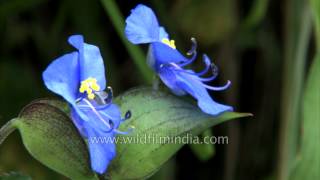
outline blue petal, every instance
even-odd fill
[[[113,133],[109,133],[101,134],[97,133],[93,128],[89,128],[87,129],[88,135],[89,152],[90,154],[91,168],[96,172],[100,174],[103,174],[106,170],[108,166],[111,161],[115,156],[116,155],[115,144],[112,142],[114,137]]]
[[[169,35],[168,34],[165,30],[164,27],[160,27],[159,30],[159,40],[162,41],[162,39],[169,39]]]
[[[125,33],[129,41],[134,44],[148,43],[152,42],[159,41],[159,34],[160,34],[159,30],[159,25],[156,17],[153,11],[148,7],[144,5],[140,4],[139,4],[132,10],[130,15],[126,20],[126,22]]]
[[[85,121],[82,119],[80,117],[77,112],[74,108],[72,108],[71,113],[71,118],[76,127],[80,133],[83,137],[88,137],[87,132],[85,128],[84,123]]]
[[[214,101],[213,100],[208,93],[207,89],[203,86],[202,82],[197,79],[197,78],[187,74],[181,73],[179,73],[177,80],[177,86],[178,86],[183,89],[191,95],[198,101],[198,105],[203,112],[213,115],[218,115],[226,111],[231,111],[234,109],[230,106],[220,104]]]
[[[104,114],[99,111],[98,110],[99,116],[94,112],[90,109],[85,109],[87,110],[81,109],[80,108],[80,113],[78,110],[77,112],[78,116],[85,122],[87,122],[86,125],[89,125],[97,131],[101,132],[102,133],[109,132],[112,130],[111,127],[109,120],[112,120],[108,118],[110,117],[105,116],[105,114]],[[84,127],[85,129],[88,127]]]
[[[104,173],[106,170],[110,161],[115,157],[115,146],[113,142],[114,134],[113,130],[110,131],[110,128],[103,123],[96,115],[92,110],[88,109],[82,109],[78,108],[82,113],[80,114],[87,116],[88,121],[84,121],[75,109],[72,110],[72,117],[73,121],[83,137],[88,138],[89,151],[90,155],[91,162],[91,166],[94,171],[100,174]],[[118,110],[116,106],[111,106],[106,113],[110,113],[112,117],[116,118],[117,116],[115,111]],[[109,118],[102,114],[101,115],[107,123]],[[119,120],[120,124],[120,118]]]
[[[165,68],[160,68],[159,74],[160,78],[167,87],[168,85],[168,89],[169,87],[173,93],[179,96],[185,95],[186,93],[185,91],[178,86],[177,87],[176,80],[176,74],[171,69],[164,67]]]
[[[188,93],[196,99],[197,99],[199,108],[204,112],[211,115],[215,116],[220,114],[226,111],[231,111],[234,109],[230,106],[220,104],[212,100],[212,99],[208,93],[206,88],[204,87],[202,82],[199,80],[197,76],[191,75],[186,73],[173,71],[171,72],[175,74],[175,79],[168,79],[171,78],[171,77],[160,74],[161,79],[167,79],[163,82],[167,81],[171,81],[170,83],[174,85],[174,89],[170,88],[174,91],[181,90],[179,91],[184,91]]]
[[[60,95],[71,104],[75,104],[75,101],[77,97],[80,80],[79,73],[78,53],[77,52],[73,52],[62,56],[53,61],[42,74],[44,82],[47,88],[56,93]]]
[[[84,43],[83,36],[79,35],[72,35],[74,36],[70,36],[68,40],[70,44],[74,46],[79,52],[80,70],[80,77],[81,81],[85,80],[90,77],[95,78],[97,79],[98,85],[99,83],[101,89],[105,89],[106,85],[105,73],[104,64],[99,48],[95,46],[90,44]]]
[[[80,117],[73,118],[79,130],[82,126],[83,128],[83,123],[78,121],[78,119],[89,122],[91,127],[95,128],[97,131],[104,132],[109,132],[114,129],[117,129],[120,124],[121,120],[121,114],[120,110],[118,106],[114,104],[102,105],[98,105],[93,102],[91,102],[91,106],[89,106],[86,102],[86,101],[90,102],[87,100],[83,100],[79,102],[78,102],[76,106],[73,106],[73,113]]]
[[[115,126],[114,128],[118,128],[119,124],[120,126],[121,118],[121,112],[119,107],[115,104],[110,104],[110,105],[103,109],[99,111],[104,116],[113,122]]]
[[[153,63],[157,66],[159,66],[162,64],[175,63],[179,63],[188,61],[190,59],[188,59],[181,54],[178,50],[174,49],[167,45],[163,43],[159,42],[154,42],[153,44],[152,42],[151,49],[152,56],[154,59],[155,63]]]

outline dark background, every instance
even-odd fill
[[[236,111],[249,112],[253,113],[255,117],[228,122],[213,128],[214,135],[229,136],[229,145],[215,145],[216,152],[213,158],[205,162],[198,160],[188,146],[183,147],[171,161],[157,174],[152,178],[157,179],[223,179],[228,180],[237,179],[274,179],[278,161],[278,148],[279,140],[281,87],[283,81],[284,37],[288,30],[284,28],[286,3],[274,0],[269,1],[235,0],[174,0],[130,1],[120,0],[116,2],[124,17],[128,15],[131,9],[139,3],[143,3],[152,7],[158,17],[160,22],[167,30],[182,52],[186,52],[191,46],[190,38],[195,36],[199,45],[198,52],[208,54],[220,70],[219,78],[212,84],[217,85],[225,83],[229,79],[233,84],[231,88],[226,91],[211,94],[219,101],[234,106]],[[54,95],[46,89],[41,78],[42,72],[52,60],[63,54],[72,50],[67,41],[68,36],[74,34],[83,34],[87,43],[99,46],[106,65],[108,84],[112,86],[116,95],[132,87],[145,84],[141,75],[115,29],[101,2],[96,0],[80,0],[76,1],[66,0],[14,0],[8,1],[1,0],[0,8],[0,126],[17,115],[22,107],[34,99]],[[19,171],[36,179],[63,179],[65,178],[45,167],[32,158],[26,151],[17,131],[0,146],[0,173],[12,171]],[[203,65],[199,59],[193,68],[200,71]],[[260,7],[255,7],[257,1],[261,3]],[[142,47],[145,53],[147,47]]]

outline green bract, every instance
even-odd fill
[[[79,180],[96,179],[95,174],[90,170],[88,153],[85,142],[83,140],[69,117],[62,111],[53,105],[63,108],[65,104],[58,101],[40,100],[32,103],[26,106],[21,112],[18,118],[16,118],[9,122],[6,127],[1,130],[3,132],[17,128],[20,132],[24,144],[26,148],[33,157],[52,169],[70,178]],[[48,104],[49,101],[52,105]]]

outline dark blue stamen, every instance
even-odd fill
[[[125,115],[125,120],[130,119],[132,115],[130,110],[128,110]]]

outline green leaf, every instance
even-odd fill
[[[22,137],[23,143],[30,154],[36,159],[48,167],[64,175],[69,178],[78,180],[97,179],[95,175],[91,170],[89,160],[89,156],[87,146],[69,117],[62,110],[65,104],[58,101],[40,100],[31,103],[24,108],[19,115],[19,117],[8,122],[0,131],[0,137],[6,137],[11,132],[14,127],[18,129]]]
[[[120,129],[125,131],[131,126],[136,127],[133,131],[127,135],[122,135],[118,136],[117,149],[117,156],[112,162],[108,169],[111,179],[143,179],[149,177],[155,172],[172,156],[183,146],[185,142],[175,143],[170,143],[168,139],[161,143],[149,141],[144,144],[144,138],[149,139],[148,136],[153,137],[154,141],[160,141],[160,137],[165,138],[172,138],[176,137],[185,138],[193,135],[197,135],[210,127],[235,118],[250,116],[250,114],[246,113],[227,112],[217,117],[212,117],[201,112],[197,106],[188,103],[173,95],[159,91],[155,91],[150,88],[137,88],[117,97],[114,102],[120,105],[122,111],[130,110],[132,113],[132,117],[121,125]],[[130,143],[127,141],[135,139],[135,143]],[[138,142],[140,137],[141,143]]]
[[[18,172],[9,172],[11,173],[7,173],[3,175],[0,175],[0,179],[3,180],[32,180],[32,178],[28,176],[22,174]]]
[[[312,64],[308,79],[303,101],[303,118],[302,141],[301,145],[297,167],[293,172],[291,179],[298,180],[304,179],[309,180],[316,179],[320,179],[320,170],[319,172],[320,164],[320,145],[319,141],[320,137],[320,83],[319,79],[320,75],[320,54],[318,54],[314,60],[313,64]]]
[[[317,49],[319,52],[320,46],[320,1],[318,0],[310,0],[310,7],[312,11],[315,28],[315,33]]]
[[[290,175],[290,171],[293,167],[297,153],[299,142],[298,143],[299,135],[299,124],[301,120],[301,105],[304,82],[304,77],[311,34],[312,26],[312,20],[308,6],[307,1],[291,0],[287,3],[285,20],[286,24],[285,29],[284,58],[282,83],[281,112],[281,119],[279,139],[279,155],[277,179],[288,180]]]

